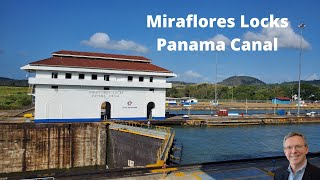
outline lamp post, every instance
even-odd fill
[[[298,25],[298,28],[300,28],[300,47],[299,62],[299,74],[298,72],[299,76],[298,74],[299,81],[298,88],[298,110],[297,114],[299,117],[300,113],[300,95],[301,81],[300,83],[301,79],[301,64],[302,48],[302,30],[304,29],[305,25],[306,24],[302,23]]]
[[[216,75],[215,84],[215,102],[214,102],[216,106],[218,105],[217,100],[217,74],[218,68],[217,70],[218,63],[217,52],[216,55],[216,66],[215,73],[216,71],[215,77]]]

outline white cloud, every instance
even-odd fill
[[[320,79],[318,74],[316,73],[312,73],[314,74],[310,74],[305,77],[307,78],[303,78],[308,81],[313,80],[319,80]]]
[[[177,76],[175,79],[171,79],[174,80],[188,82],[204,82],[208,80],[207,78],[200,74],[191,70],[189,70],[181,74],[177,74]]]
[[[200,73],[194,72],[191,70],[189,70],[185,72],[184,75],[185,76],[188,78],[202,78],[202,75],[198,74]]]
[[[230,39],[225,36],[221,34],[217,34],[217,35],[209,39],[209,41],[214,41],[215,42],[219,41],[223,41],[227,47],[228,46],[229,46],[231,42]]]
[[[97,32],[91,36],[89,40],[85,40],[81,41],[81,43],[95,48],[99,48],[115,50],[129,50],[138,52],[142,53],[146,53],[148,50],[147,48],[143,46],[132,41],[123,40],[117,41],[111,40],[109,36],[105,33]]]
[[[261,32],[259,33],[248,32],[244,34],[244,38],[245,40],[254,41],[258,40],[261,41],[273,41],[273,38],[278,38],[278,47],[281,48],[294,48],[299,49],[300,47],[300,43],[301,37],[299,33],[298,34],[294,32],[291,26],[290,21],[288,27],[284,28],[279,28],[273,27],[275,28],[263,28]],[[311,48],[311,46],[303,37],[302,40],[301,46],[303,49],[307,49]]]

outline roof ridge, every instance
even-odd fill
[[[151,60],[142,56],[123,55],[119,54],[111,54],[92,52],[85,52],[75,51],[63,50],[59,50],[61,51],[54,52],[53,51],[52,56],[56,56],[71,57],[79,57],[99,59],[110,59],[122,61],[132,61],[149,62],[150,64]]]
[[[150,63],[135,61],[115,61],[111,59],[112,60],[94,59],[87,58],[65,57],[54,56],[52,57],[40,60],[33,62],[30,63],[30,65],[43,66],[52,66],[80,68],[87,68],[106,69],[119,70],[138,71],[159,72],[172,73],[171,71],[156,65]]]

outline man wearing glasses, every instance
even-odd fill
[[[320,180],[320,168],[318,168],[307,161],[306,155],[308,152],[308,145],[306,139],[303,134],[296,132],[292,132],[290,133],[284,137],[283,143],[284,151],[285,155],[289,162],[289,166],[287,166],[277,169],[275,173],[274,179],[277,180]]]

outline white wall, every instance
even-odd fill
[[[85,73],[81,72],[63,71],[37,71],[35,77],[37,78],[52,79],[52,72],[58,73],[58,79],[65,79],[65,73],[70,73],[72,74],[72,78],[71,79],[77,80],[79,76],[79,74],[85,74],[85,79],[83,80],[91,80],[91,75],[93,74],[97,74],[98,78],[97,80],[100,81],[104,81],[104,75],[109,75],[110,77],[110,81],[128,81],[128,76],[133,76],[133,82],[139,82],[139,78],[140,76],[144,77],[144,82],[149,82],[149,78],[152,77],[153,77],[153,82],[156,83],[166,83],[166,77],[160,76],[140,75],[120,74],[115,74],[95,73]]]
[[[51,86],[45,85],[36,85],[36,99],[35,106],[36,104],[35,119],[56,119],[101,118],[101,104],[106,101],[111,103],[111,119],[138,118],[146,118],[147,114],[147,105],[150,101],[155,103],[155,109],[153,112],[153,117],[165,117],[165,89],[157,89],[153,92],[146,88],[117,88],[120,90],[101,90],[104,88],[94,88],[86,86],[61,86],[57,89],[51,89]]]
[[[35,94],[35,119],[57,119],[61,120],[66,119],[101,119],[101,104],[106,101],[111,104],[111,119],[124,119],[128,118],[147,119],[147,104],[151,102],[155,103],[155,107],[152,113],[153,117],[158,118],[165,118],[165,88],[171,88],[172,84],[166,82],[166,77],[171,77],[176,76],[172,73],[149,72],[139,71],[130,71],[110,70],[96,69],[74,68],[35,66],[27,65],[21,68],[27,70],[29,69],[37,71],[35,77],[29,77],[29,83],[36,85]],[[58,73],[58,79],[52,79],[52,72]],[[71,79],[65,79],[65,73],[72,73]],[[97,73],[97,80],[92,80],[91,75]],[[85,79],[79,79],[79,74],[85,74]],[[109,75],[109,81],[104,81],[104,75]],[[128,83],[128,76],[133,76],[133,81]],[[139,76],[144,77],[144,81],[139,83]],[[58,89],[53,89],[52,86],[58,86]],[[153,77],[153,82],[150,82],[150,77]],[[104,90],[104,87],[109,87],[109,90]],[[154,88],[154,92],[149,90]]]
[[[52,72],[44,71],[37,71],[35,75],[36,78],[51,78]]]

